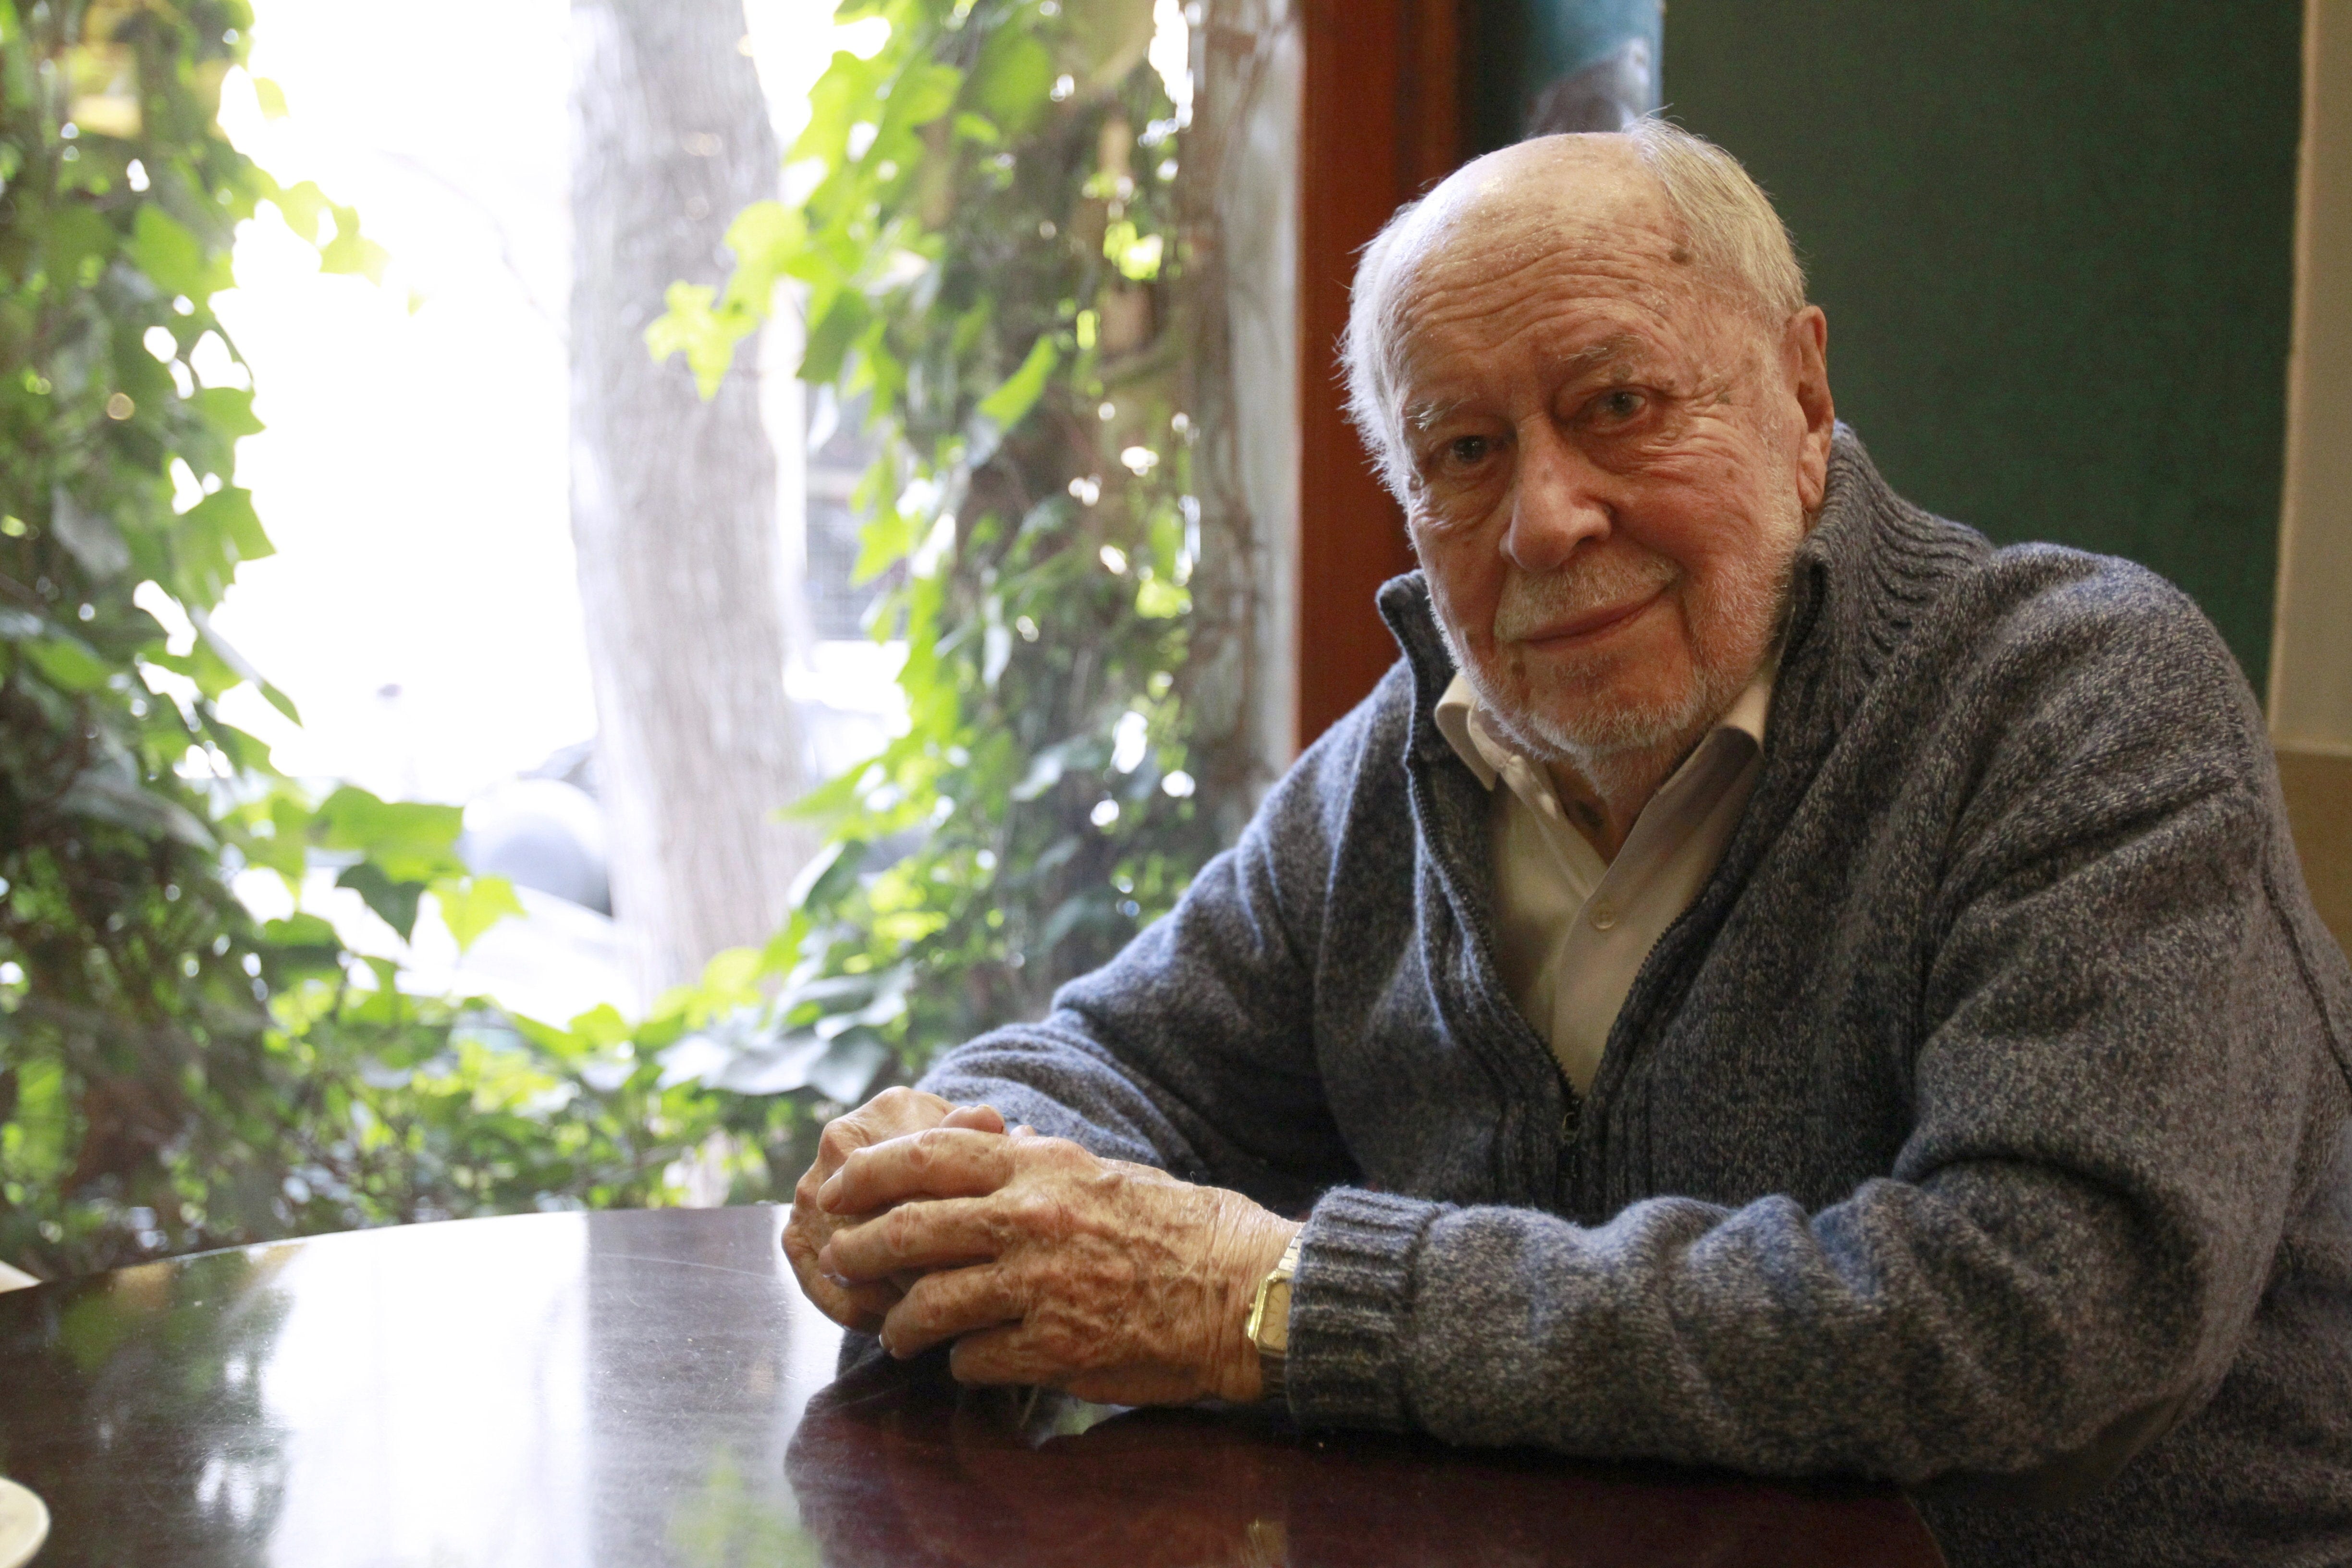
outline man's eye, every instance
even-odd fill
[[[1596,402],[1596,413],[1605,422],[1623,424],[1639,416],[1646,406],[1647,399],[1643,394],[1628,389],[1618,389],[1603,394]]]
[[[1488,456],[1492,448],[1492,442],[1486,437],[1470,436],[1459,437],[1448,442],[1444,449],[1444,456],[1449,463],[1457,467],[1474,467]]]

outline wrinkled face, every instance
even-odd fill
[[[1402,294],[1400,400],[1411,470],[1407,508],[1411,533],[1449,644],[1494,721],[1528,752],[1546,761],[1580,763],[1696,740],[1747,683],[1769,649],[1790,563],[1824,487],[1830,419],[1820,312],[1809,309],[1776,331],[1675,256],[1675,221],[1648,176],[1618,162],[1588,159],[1586,168],[1512,183],[1460,204],[1412,268]]]

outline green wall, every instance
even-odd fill
[[[2048,539],[2130,557],[2158,570],[2198,598],[2262,691],[2267,670],[2280,510],[2300,84],[2301,5],[2278,0],[1669,0],[1663,52],[1667,114],[1737,153],[1780,205],[1831,322],[1831,376],[1841,416],[1856,427],[1891,483],[1921,505],[1980,527],[1999,542]]]

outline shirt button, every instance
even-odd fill
[[[1618,913],[1611,903],[1605,900],[1595,903],[1590,919],[1594,929],[1604,931],[1613,929],[1618,921]]]

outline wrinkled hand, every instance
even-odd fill
[[[853,1151],[817,1192],[817,1205],[841,1221],[818,1255],[817,1268],[864,1291],[909,1270],[928,1270],[883,1314],[882,1343],[901,1358],[952,1339],[951,1372],[964,1383],[1045,1384],[1096,1402],[1133,1405],[1260,1397],[1261,1372],[1244,1326],[1255,1291],[1298,1227],[1231,1191],[1185,1184],[1156,1169],[1098,1158],[1075,1143],[1020,1131],[1003,1135],[945,1125]]]
[[[865,1215],[824,1208],[817,1202],[818,1190],[855,1152],[902,1136],[942,1126],[970,1131],[980,1137],[1004,1133],[1003,1119],[990,1106],[959,1107],[939,1096],[907,1088],[893,1088],[827,1124],[820,1136],[817,1160],[796,1184],[792,1213],[782,1245],[804,1292],[827,1315],[846,1327],[870,1332],[879,1330],[887,1313],[903,1296],[903,1285],[883,1279],[845,1286],[826,1277],[816,1262],[820,1250],[837,1229]]]

